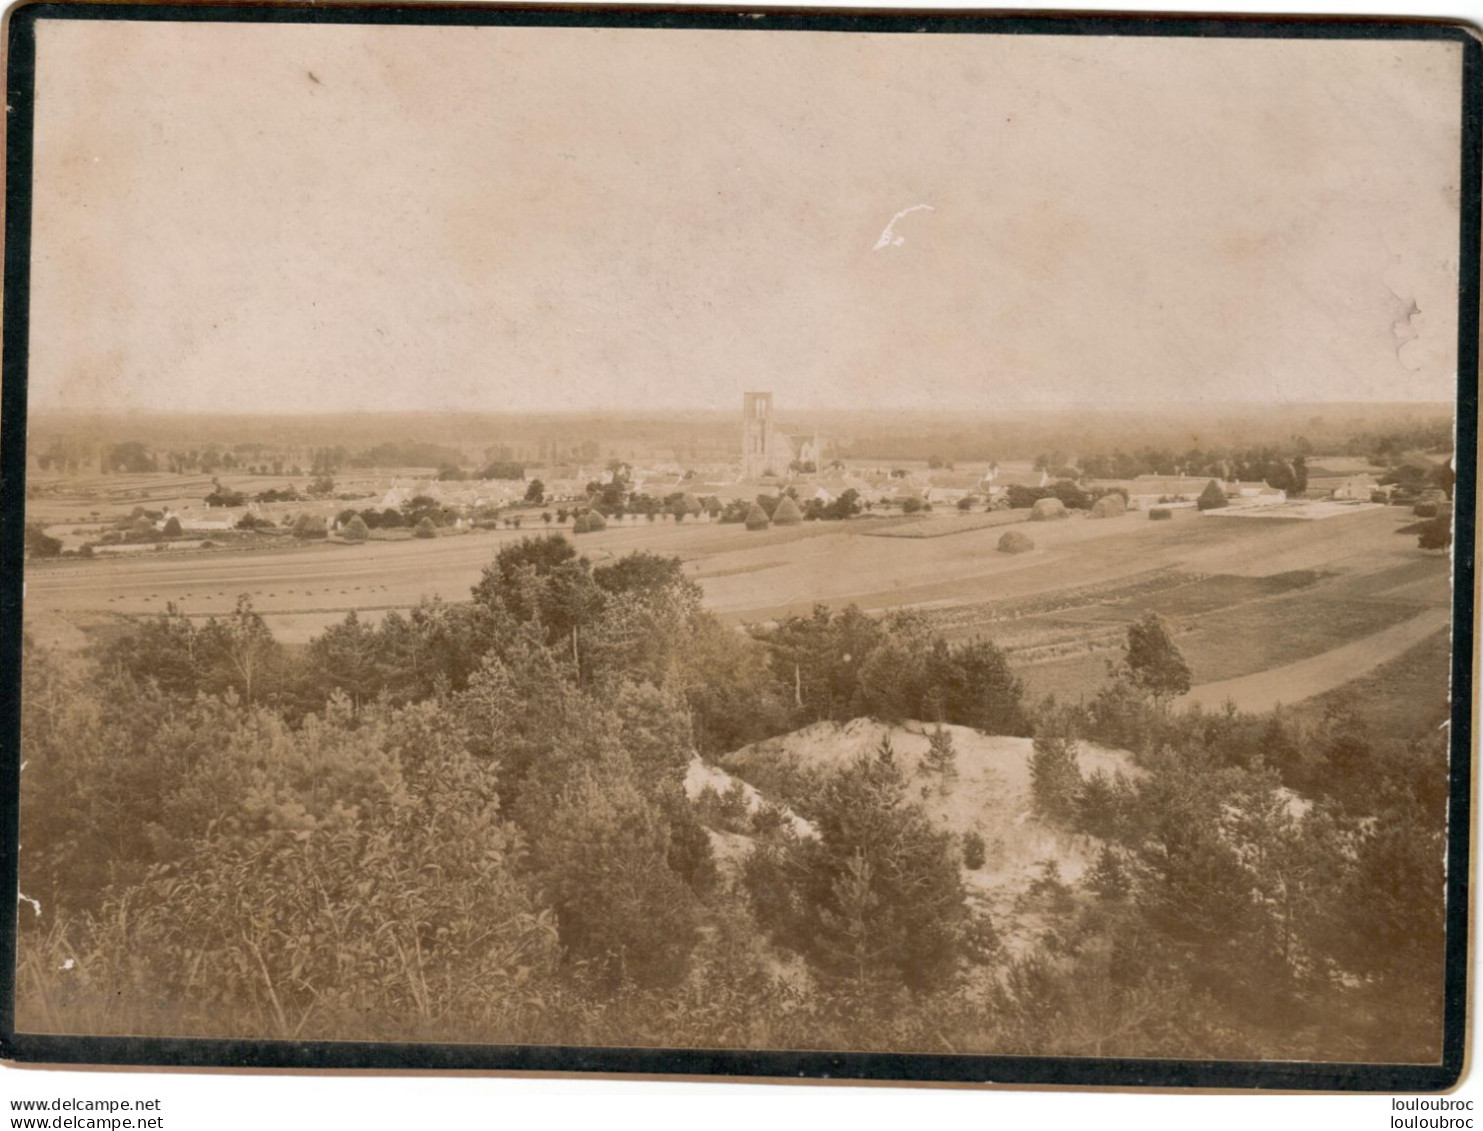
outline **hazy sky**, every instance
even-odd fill
[[[1128,401],[1451,399],[1455,372],[1461,50],[1453,44],[463,28],[379,28],[44,21],[40,22],[30,383],[32,406],[262,410],[732,407],[746,388],[772,388],[782,408]]]

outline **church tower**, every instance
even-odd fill
[[[743,392],[742,476],[746,479],[759,478],[769,471],[778,472],[770,463],[775,450],[771,392]]]

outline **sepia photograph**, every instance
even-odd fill
[[[662,9],[36,6],[10,12],[4,415],[7,694],[5,847],[17,896],[6,1058],[156,1063],[233,1063],[474,1067],[975,1081],[1448,1087],[1462,1070],[1466,990],[1478,280],[1478,40],[1444,23],[1257,23]]]

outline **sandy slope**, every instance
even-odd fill
[[[921,769],[931,727],[914,721],[896,727],[863,718],[844,724],[821,723],[738,750],[722,759],[723,768],[744,780],[770,763],[792,761],[802,766],[836,767],[875,750],[883,736],[889,733],[895,756],[910,783],[911,799],[922,804],[935,824],[958,834],[976,830],[986,841],[987,857],[984,868],[963,874],[972,897],[988,910],[1011,952],[1020,952],[1032,945],[1045,923],[1033,906],[1026,906],[1026,893],[1048,859],[1056,862],[1063,881],[1078,881],[1101,849],[1095,838],[1065,833],[1043,824],[1031,811],[1029,759],[1033,749],[1030,738],[984,735],[968,727],[948,726],[957,754],[958,777],[945,782]],[[1126,753],[1085,743],[1079,749],[1083,775],[1095,772],[1138,774]],[[742,847],[729,842],[723,846],[731,854]]]

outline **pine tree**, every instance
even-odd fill
[[[929,747],[923,761],[923,767],[927,772],[938,775],[941,780],[941,789],[945,792],[949,785],[957,776],[956,751],[951,733],[939,722],[929,736]]]
[[[1068,823],[1074,819],[1082,781],[1075,740],[1065,735],[1040,735],[1033,740],[1033,752],[1030,758],[1031,788],[1034,808],[1041,817],[1052,821]]]

